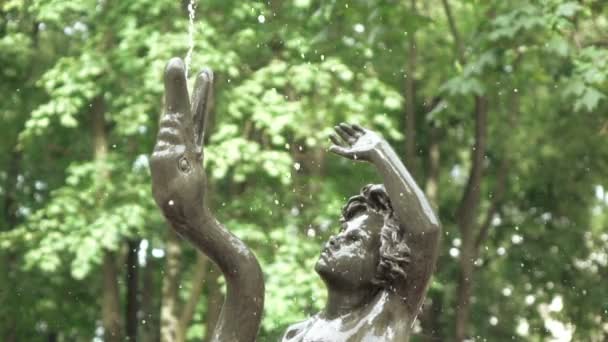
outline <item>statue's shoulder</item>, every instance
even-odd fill
[[[281,341],[284,342],[296,342],[301,341],[301,339],[305,333],[317,319],[317,315],[314,315],[306,320],[301,322],[296,323],[289,326],[285,332]]]
[[[415,318],[411,315],[403,298],[397,294],[391,291],[382,291],[370,305],[361,314],[359,318],[359,340],[364,341],[408,341],[411,330],[412,323]]]

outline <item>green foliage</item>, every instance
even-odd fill
[[[488,129],[479,223],[494,199],[502,164],[506,161],[505,191],[477,260],[470,332],[476,339],[501,340],[512,339],[543,340],[551,337],[542,310],[559,296],[564,308],[547,313],[551,318],[575,325],[573,340],[599,341],[606,338],[607,288],[598,285],[606,278],[607,229],[605,184],[608,93],[608,54],[604,33],[608,28],[608,8],[600,1],[449,1],[459,37],[455,38],[441,1],[393,2],[288,1],[254,2],[199,0],[194,30],[194,52],[189,78],[204,64],[216,72],[216,109],[205,157],[214,206],[222,222],[250,245],[264,266],[268,301],[259,340],[277,340],[286,326],[318,311],[327,295],[313,268],[321,244],[334,232],[342,203],[366,183],[379,181],[372,168],[327,155],[327,135],[335,124],[344,120],[368,126],[384,134],[400,152],[404,150],[405,104],[413,104],[416,112],[416,179],[423,188],[431,178],[431,144],[439,144],[438,208],[445,230],[440,265],[429,294],[435,303],[442,303],[433,329],[446,339],[453,337],[458,259],[452,256],[462,248],[455,215],[466,182],[474,131],[474,97],[488,98]],[[145,239],[153,251],[165,249],[165,225],[151,197],[146,157],[152,148],[162,101],[162,71],[171,56],[184,56],[189,46],[187,12],[180,2],[145,0],[114,2],[85,1],[11,0],[0,3],[0,126],[0,281],[9,290],[0,292],[0,322],[14,322],[14,328],[0,324],[0,339],[14,331],[19,340],[39,340],[48,333],[57,332],[62,340],[92,340],[102,319],[98,303],[103,284],[100,269],[104,250],[117,253],[122,278],[127,239]],[[151,306],[159,312],[164,260],[149,255],[144,269],[150,271]],[[206,333],[209,291],[206,287],[187,337],[198,340]],[[93,113],[102,109],[108,156],[97,160],[94,151]],[[179,297],[187,299],[192,280],[184,275]],[[192,251],[184,249],[183,273],[191,272]],[[415,99],[405,98],[405,80],[414,81]],[[410,39],[415,39],[414,71],[409,72]],[[517,329],[522,321],[530,326],[526,335]],[[146,321],[158,328],[157,312]]]
[[[104,167],[110,172],[116,174],[118,170],[110,165],[101,165],[92,161],[73,165],[67,170],[66,185],[53,191],[45,207],[32,214],[23,227],[11,231],[3,242],[5,248],[13,244],[23,243],[29,251],[23,256],[26,269],[37,267],[44,272],[56,272],[61,265],[68,265],[75,279],[82,279],[95,267],[100,265],[103,250],[115,250],[119,248],[121,240],[141,234],[141,229],[159,220],[158,214],[154,215],[153,206],[147,190],[149,178],[146,174],[132,172],[122,179],[99,182],[97,175],[98,169]]]
[[[573,75],[567,80],[567,84],[564,90],[564,95],[574,97],[574,109],[577,111],[584,109],[589,112],[595,110],[602,99],[607,96],[601,91],[606,89],[608,84],[607,80],[608,74],[606,70],[608,66],[608,53],[604,50],[592,46],[581,50],[579,55],[574,62]]]

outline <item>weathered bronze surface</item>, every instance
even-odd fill
[[[352,160],[372,163],[383,178],[384,185],[366,185],[359,195],[350,198],[343,209],[340,231],[327,242],[316,265],[316,270],[325,282],[328,292],[328,300],[323,310],[307,320],[289,327],[282,341],[407,341],[411,333],[412,325],[422,303],[437,256],[440,227],[439,222],[426,198],[394,151],[380,135],[359,126],[342,123],[334,128],[336,133],[330,137],[334,145],[330,147],[330,151]]]
[[[413,323],[420,308],[437,258],[440,224],[426,198],[394,151],[380,135],[356,125],[342,123],[335,127],[330,151],[349,159],[373,164],[383,178],[383,185],[366,185],[360,194],[350,198],[343,209],[340,231],[325,244],[315,268],[325,283],[328,291],[328,300],[324,309],[307,320],[289,327],[283,336],[282,341],[314,342],[341,341],[408,341]],[[151,162],[154,198],[173,229],[207,255],[220,267],[227,281],[227,295],[212,341],[254,341],[260,323],[264,298],[264,282],[259,264],[249,249],[217,221],[209,209],[205,197],[206,178],[202,166],[205,121],[212,109],[213,74],[206,69],[198,75],[190,106],[182,60],[174,58],[168,64],[165,74],[166,105]]]
[[[213,75],[211,71],[205,70],[198,74],[190,106],[183,62],[177,58],[169,60],[165,73],[165,112],[161,120],[156,143],[150,162],[153,194],[156,202],[173,229],[216,263],[224,275],[227,285],[226,298],[211,341],[254,341],[258,330],[263,309],[264,295],[264,284],[261,269],[255,257],[245,244],[225,229],[208,208],[205,191],[206,177],[202,168],[205,121],[212,109]]]

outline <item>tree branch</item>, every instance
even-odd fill
[[[487,117],[488,106],[487,99],[483,96],[475,96],[475,142],[471,154],[472,165],[470,171],[466,187],[457,212],[458,222],[458,226],[462,235],[465,244],[472,243],[471,238],[471,231],[475,216],[479,200],[483,166],[483,160],[485,155],[486,145]],[[458,61],[464,65],[466,61],[463,42],[453,17],[450,5],[447,0],[442,0],[444,9],[454,41]]]
[[[464,45],[453,17],[450,5],[449,6],[448,0],[442,0],[443,5],[446,16],[448,20],[449,27],[453,37],[458,60],[462,65],[466,64],[466,60],[465,56]]]
[[[483,170],[483,164],[486,148],[487,118],[488,105],[485,97],[477,96],[475,98],[475,142],[471,152],[472,165],[470,171],[466,187],[457,212],[458,222],[458,226],[465,240],[471,237],[470,232],[475,217],[480,195],[480,188]]]
[[[497,179],[497,183],[493,199],[477,237],[475,241],[475,254],[478,254],[480,246],[487,238],[493,217],[499,209],[505,192],[506,180],[511,164],[511,160],[508,153],[505,152],[503,159],[499,167]],[[517,94],[513,94],[510,98],[510,114],[507,119],[509,130],[511,132],[515,131],[519,109],[519,98]],[[521,55],[517,57],[514,65],[518,65],[521,59]],[[504,148],[508,151],[508,145]]]
[[[497,213],[502,201],[504,194],[505,190],[506,176],[508,172],[509,166],[509,160],[505,158],[502,162],[500,166],[498,175],[497,179],[497,183],[492,202],[488,210],[484,221],[476,238],[474,248],[477,257],[480,246],[487,238],[493,217]]]

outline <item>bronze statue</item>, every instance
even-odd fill
[[[328,300],[323,310],[307,320],[289,327],[283,337],[282,341],[315,342],[344,341],[408,341],[413,323],[422,303],[437,258],[440,224],[425,196],[390,146],[380,135],[359,126],[342,123],[334,128],[336,132],[330,138],[334,144],[329,151],[353,160],[373,163],[382,176],[384,185],[366,185],[359,195],[350,198],[343,209],[340,231],[325,244],[315,268],[327,286]],[[168,64],[165,74],[166,105],[151,163],[154,198],[173,229],[207,255],[220,267],[226,279],[227,296],[211,341],[254,341],[261,319],[264,297],[264,284],[260,266],[250,250],[216,220],[207,205],[204,192],[206,179],[202,166],[205,120],[211,110],[213,74],[206,69],[198,75],[190,107],[183,62],[175,57]]]

